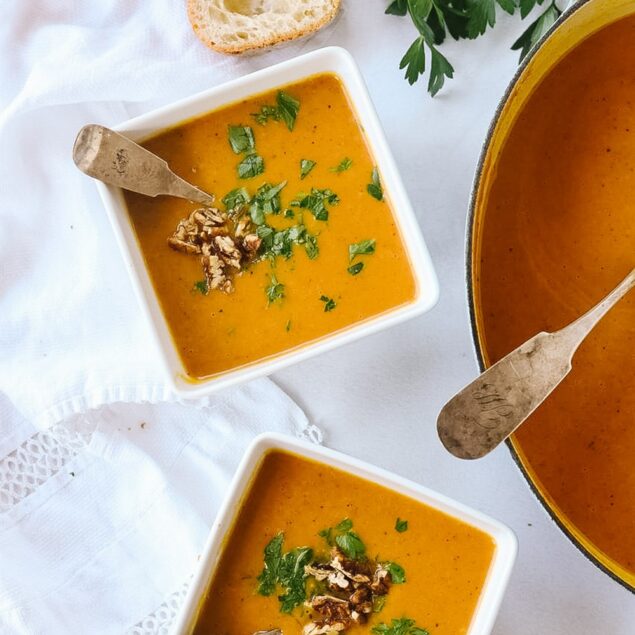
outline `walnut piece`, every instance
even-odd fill
[[[186,218],[180,220],[173,235],[168,238],[168,245],[177,251],[187,254],[201,254],[200,261],[209,290],[219,290],[225,293],[233,292],[233,283],[232,276],[241,271],[243,267],[257,258],[262,241],[253,231],[251,219],[247,217],[241,218],[232,228],[227,215],[216,208],[204,207],[195,210]]]
[[[331,554],[331,560],[327,563],[315,562],[305,566],[305,574],[327,584],[330,594],[314,596],[305,604],[320,617],[308,624],[303,631],[303,635],[318,635],[344,631],[355,624],[365,624],[372,612],[375,598],[387,594],[392,582],[391,574],[384,565],[367,560],[349,560],[338,547],[333,547]]]

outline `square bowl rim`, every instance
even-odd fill
[[[320,463],[387,488],[392,492],[406,496],[484,532],[495,542],[495,548],[486,577],[466,635],[487,635],[493,627],[508,583],[518,550],[517,537],[510,527],[486,514],[432,489],[367,462],[346,454],[300,438],[274,432],[265,432],[255,437],[245,450],[214,520],[190,585],[176,621],[174,631],[175,635],[188,635],[194,625],[198,608],[225,547],[225,539],[239,515],[246,495],[252,484],[264,459],[270,452],[281,451]]]
[[[372,157],[378,166],[391,201],[391,212],[400,230],[405,249],[416,284],[416,294],[413,300],[298,346],[200,380],[188,377],[153,285],[119,188],[96,182],[99,193],[116,236],[117,242],[136,296],[147,323],[171,389],[181,398],[198,398],[232,385],[270,374],[288,366],[413,318],[433,308],[439,299],[439,286],[437,277],[408,196],[360,71],[351,54],[342,47],[331,46],[321,48],[225,82],[127,120],[113,127],[115,131],[126,133],[134,140],[140,140],[196,117],[230,105],[242,99],[322,73],[334,73],[342,83],[361,126]],[[294,74],[291,79],[283,79],[287,73]]]

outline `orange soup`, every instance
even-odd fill
[[[237,272],[223,253],[218,254],[233,278],[224,292],[223,279],[215,289],[214,271],[201,271],[201,244],[182,245],[186,254],[170,248],[167,241],[179,226],[183,238],[188,224],[181,224],[198,206],[173,197],[150,198],[126,192],[128,210],[155,289],[185,369],[192,378],[205,378],[295,348],[412,301],[417,293],[412,270],[381,179],[345,91],[336,75],[324,74],[231,105],[175,127],[146,141],[143,145],[166,160],[177,174],[216,195],[219,211],[238,223],[244,219],[253,244],[257,246],[254,261]]]
[[[452,635],[466,634],[496,548],[492,537],[478,529],[401,494],[328,466],[281,451],[271,451],[265,456],[229,534],[209,588],[203,600],[193,633],[200,635],[250,635],[256,631],[280,628],[285,635],[309,634],[313,624],[323,624],[325,597],[337,597],[340,612],[358,610],[358,616],[341,632],[361,635],[380,625],[409,620],[417,634]],[[389,571],[383,579],[381,571]]]
[[[502,150],[485,204],[480,252],[475,255],[475,277],[478,324],[487,360],[493,363],[540,330],[552,331],[567,325],[597,302],[635,267],[635,18],[625,19],[606,27],[580,44],[551,71],[524,107]],[[576,353],[572,372],[515,436],[514,445],[546,498],[568,525],[576,528],[621,575],[635,585],[635,294],[631,293],[603,319]]]

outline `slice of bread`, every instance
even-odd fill
[[[333,20],[339,9],[341,0],[188,0],[187,5],[189,19],[198,38],[208,46],[221,52],[234,54],[269,46],[306,35],[319,29]]]

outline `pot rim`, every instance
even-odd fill
[[[474,176],[469,203],[465,241],[465,260],[467,303],[469,312],[470,330],[474,352],[480,373],[486,370],[484,355],[481,347],[477,322],[475,296],[472,282],[473,278],[472,258],[474,251],[474,231],[477,214],[477,198],[480,185],[482,181],[484,164],[489,151],[494,133],[512,93],[528,66],[549,38],[575,13],[592,0],[577,0],[568,6],[560,16],[520,63],[513,77],[498,104],[484,140]],[[565,524],[552,506],[543,495],[527,470],[511,439],[507,438],[505,443],[514,461],[531,490],[551,519],[582,554],[602,571],[627,590],[635,594],[635,586],[630,584],[609,568],[576,537]]]

